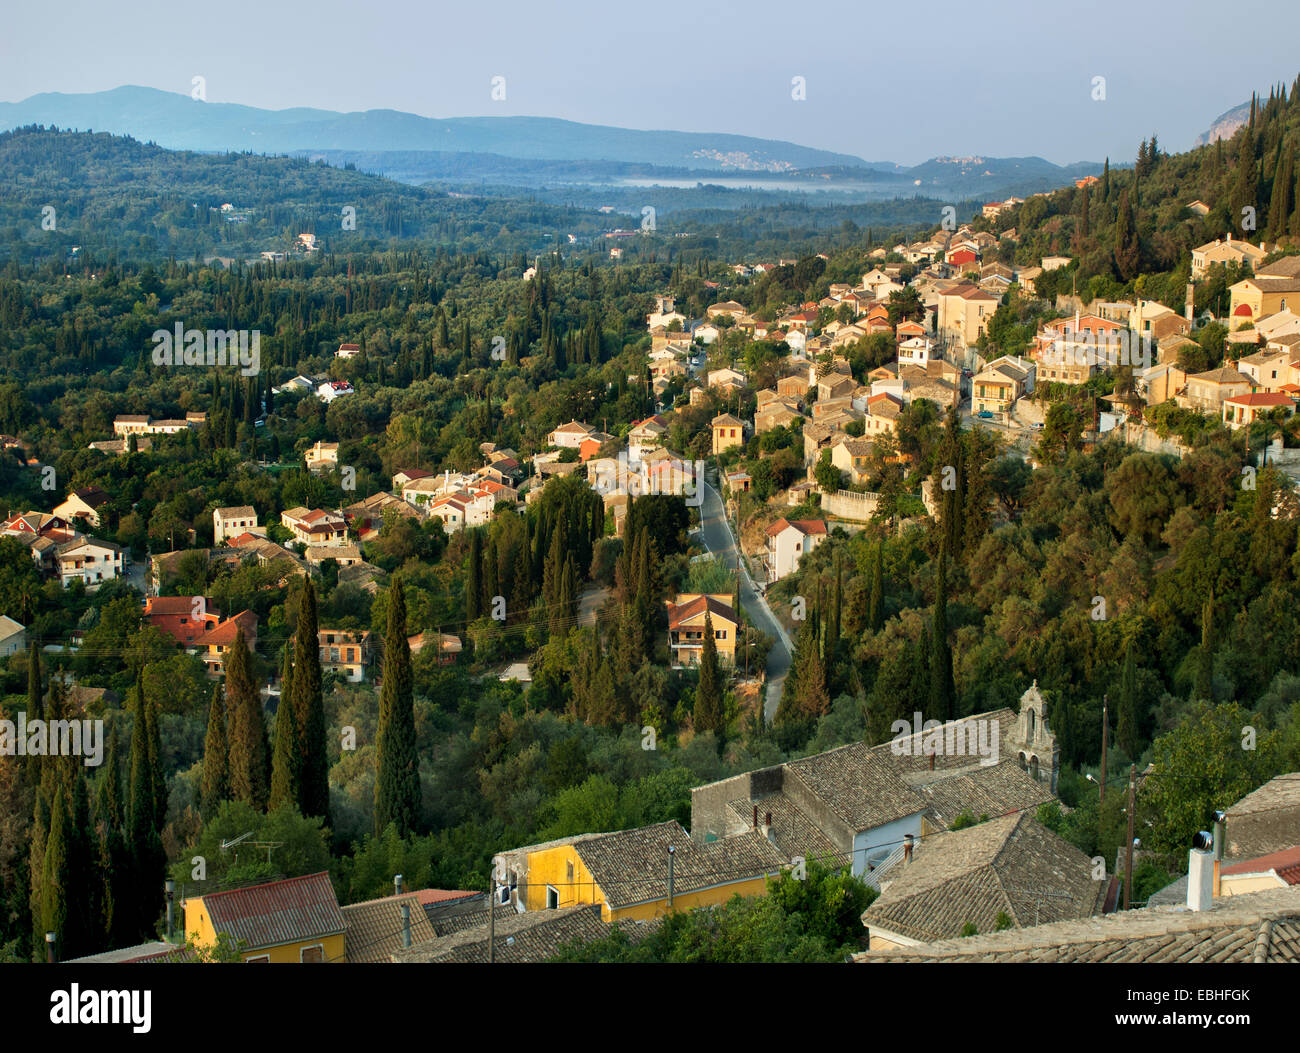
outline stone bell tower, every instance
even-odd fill
[[[1009,746],[1015,752],[1019,766],[1039,782],[1046,783],[1053,794],[1057,794],[1057,785],[1059,773],[1059,748],[1056,737],[1049,727],[1045,713],[1045,703],[1034,680],[1030,688],[1021,696],[1019,714]]]

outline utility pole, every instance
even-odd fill
[[[1127,831],[1126,862],[1123,901],[1123,909],[1129,910],[1132,878],[1134,829],[1135,813],[1135,790],[1136,764],[1131,764],[1128,789],[1128,808]]]
[[[1104,805],[1104,801],[1107,772],[1108,721],[1108,695],[1103,694],[1103,719],[1102,736],[1100,784],[1100,796],[1099,803]]]
[[[488,918],[488,963],[491,964],[495,962],[494,934],[496,882],[494,874],[489,883]]]

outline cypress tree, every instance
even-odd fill
[[[1213,609],[1214,597],[1212,589],[1203,606],[1202,613],[1202,622],[1201,643],[1197,653],[1193,691],[1193,700],[1213,700]]]
[[[157,888],[162,879],[165,860],[156,820],[156,803],[153,793],[152,772],[149,757],[147,705],[144,698],[142,681],[137,679],[132,699],[133,724],[130,760],[126,839],[132,856],[129,870],[133,899],[128,911],[129,921],[124,920],[124,928],[136,939],[144,937],[149,928],[154,913],[147,905],[150,901],[141,894],[142,890]]]
[[[229,766],[229,755],[226,706],[220,684],[213,686],[203,753],[203,766],[200,801],[200,812],[205,822],[214,818],[221,803],[230,797]]]
[[[482,600],[483,592],[483,553],[481,533],[478,529],[473,529],[470,538],[469,561],[465,592],[467,622],[477,621],[483,614]]]
[[[121,767],[116,723],[110,730],[107,764],[98,779],[92,817],[97,849],[98,931],[103,945],[112,948],[126,943],[130,935],[125,924],[132,895],[130,863],[123,833],[123,815],[121,797]]]
[[[42,685],[42,675],[40,653],[36,643],[32,641],[29,645],[28,658],[28,691],[27,708],[28,720],[45,718]],[[40,758],[36,755],[27,755],[25,766],[28,785],[35,785],[39,780],[39,764]]]
[[[936,597],[933,616],[933,638],[931,654],[929,711],[932,719],[947,721],[956,718],[955,686],[953,679],[951,646],[949,642],[946,612],[947,603],[946,552],[941,549],[938,561]]]
[[[1114,268],[1122,281],[1129,281],[1136,275],[1140,262],[1140,249],[1131,202],[1127,189],[1120,192],[1115,228],[1115,240],[1113,252]]]
[[[277,709],[276,715],[268,809],[275,810],[286,805],[301,811],[299,799],[300,779],[298,746],[299,742],[298,729],[292,701],[282,694]]]
[[[99,927],[101,887],[97,872],[97,846],[91,821],[89,796],[84,766],[79,766],[73,782],[70,821],[66,836],[67,854],[67,888],[76,891],[67,906],[66,935],[62,950],[65,957],[79,957],[101,950]]]
[[[265,811],[269,794],[269,751],[262,703],[251,677],[250,658],[241,628],[226,655],[225,695],[229,717],[229,773],[231,797],[260,811]]]
[[[492,536],[487,544],[484,557],[485,561],[482,586],[482,598],[481,607],[484,614],[491,615],[495,601],[495,597],[502,594],[500,575],[500,557],[496,538]]]
[[[294,642],[292,686],[293,714],[298,753],[294,763],[294,780],[299,811],[306,817],[324,817],[326,827],[332,826],[329,796],[329,760],[323,699],[316,594],[309,578],[302,592]]]
[[[60,784],[55,789],[51,807],[49,833],[44,852],[40,877],[40,908],[38,929],[42,941],[36,945],[38,951],[44,947],[44,933],[54,932],[60,960],[78,955],[65,953],[68,930],[68,899],[69,891],[68,839],[70,821],[64,789]]]
[[[161,832],[166,822],[168,795],[165,776],[162,769],[161,756],[160,725],[159,707],[145,698],[144,707],[147,752],[150,777],[150,790],[153,802],[154,828]],[[141,677],[140,684],[141,697],[143,698],[143,685]]]
[[[706,607],[703,642],[700,663],[700,672],[693,715],[693,723],[697,732],[713,731],[719,733],[723,730],[723,707],[716,645],[711,617]]]
[[[1139,727],[1137,673],[1133,645],[1131,639],[1126,647],[1124,662],[1121,675],[1119,707],[1116,736],[1118,744],[1131,759],[1137,759],[1139,744]]]
[[[832,679],[841,635],[842,601],[842,576],[838,549],[835,554],[834,563],[835,580],[833,597],[827,629],[825,649],[825,657],[828,673],[828,681]]]
[[[377,745],[378,760],[375,793],[375,833],[381,833],[391,824],[395,824],[399,837],[406,837],[414,831],[419,820],[421,801],[421,790],[416,752],[413,706],[413,688],[409,646],[406,634],[406,608],[402,580],[395,576],[389,593]]]
[[[870,598],[868,606],[868,625],[873,633],[878,632],[883,628],[884,620],[883,551],[883,540],[876,544],[873,561]]]
[[[28,878],[29,882],[28,913],[32,928],[31,941],[33,961],[45,961],[42,900],[44,860],[50,825],[50,800],[43,788],[37,785],[34,793],[33,812],[28,860]]]

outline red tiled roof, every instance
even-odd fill
[[[251,644],[251,637],[256,635],[257,617],[253,612],[247,610],[220,623],[199,637],[194,642],[194,646],[232,646],[238,633],[242,628],[247,643]]]
[[[736,616],[731,607],[708,596],[700,596],[682,605],[668,605],[669,629],[675,629],[683,622],[705,613],[706,607],[710,615],[723,618],[732,623],[736,623]]]
[[[1225,866],[1222,871],[1223,876],[1232,875],[1266,873],[1273,870],[1287,885],[1300,885],[1300,845],[1253,859]]]
[[[206,614],[217,614],[216,608],[210,605],[207,600],[201,597],[189,596],[166,597],[158,596],[154,596],[146,598],[145,616],[190,616],[195,608],[194,600],[199,598],[203,601],[200,609]]]
[[[474,897],[484,893],[476,891],[429,889],[417,890],[414,894],[422,905],[447,902]]]
[[[202,900],[216,931],[245,942],[247,951],[343,933],[346,925],[327,871],[315,874],[202,896]]]
[[[1225,402],[1250,406],[1276,406],[1293,405],[1294,401],[1288,396],[1278,393],[1257,392],[1244,394],[1227,398]]]

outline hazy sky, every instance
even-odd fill
[[[480,0],[476,2],[233,0],[219,4],[8,0],[0,17],[0,100],[17,101],[39,92],[90,92],[133,83],[189,94],[192,76],[206,77],[208,102],[235,102],[275,109],[300,106],[349,111],[388,107],[428,116],[541,115],[624,127],[743,133],[908,164],[938,155],[1042,156],[1059,163],[1134,159],[1138,142],[1155,131],[1166,150],[1183,150],[1223,111],[1300,73],[1300,5],[1291,0],[1097,0],[1067,3],[1015,0],[999,2],[799,3],[752,0],[735,6],[673,0],[630,6],[617,1]],[[490,99],[492,77],[505,77],[506,101]],[[806,100],[792,100],[792,77],[806,78]],[[1105,77],[1105,101],[1093,101],[1093,77]]]

